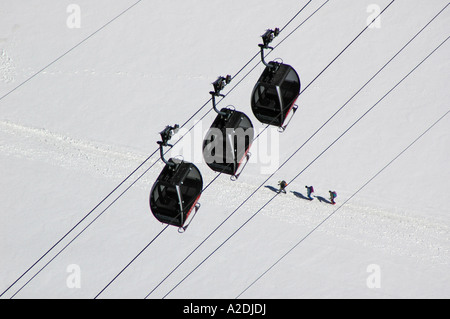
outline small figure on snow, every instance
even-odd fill
[[[335,199],[337,197],[337,193],[334,191],[329,191],[331,204],[335,205],[336,204]]]
[[[313,186],[305,186],[305,187],[307,190],[307,195],[309,199],[309,200],[313,200],[312,194],[314,191],[314,190]]]
[[[278,192],[278,193],[282,193],[286,194],[286,190],[285,189],[287,186],[288,185],[286,181],[282,180],[283,181],[279,181],[278,186],[279,184],[280,188]]]

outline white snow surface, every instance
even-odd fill
[[[450,8],[446,9],[350,102],[265,183],[273,169],[278,167],[448,3],[444,0],[395,0],[381,16],[379,27],[366,29],[298,98],[299,108],[287,130],[281,134],[271,127],[252,146],[252,159],[236,182],[221,174],[201,195],[201,207],[185,234],[179,234],[176,227],[169,227],[129,264],[165,227],[153,217],[148,202],[150,190],[162,167],[158,152],[90,214],[82,219],[158,147],[159,132],[167,125],[182,124],[210,98],[211,83],[220,75],[234,74],[259,51],[260,35],[268,28],[283,27],[308,1],[278,0],[201,0],[141,1],[125,12],[136,0],[105,1],[7,0],[0,2],[0,291],[2,298],[93,298],[108,285],[98,298],[146,298],[160,298],[342,298],[450,298],[450,212],[446,200],[450,177],[450,115],[443,119],[351,199],[347,200],[450,108],[450,43],[446,42],[349,131],[312,164],[308,166],[330,144],[449,36]],[[267,57],[280,58],[298,71],[304,89],[367,25],[373,3],[383,10],[391,0],[330,0]],[[212,107],[209,103],[184,128],[196,127],[169,154],[195,163],[201,169],[205,186],[217,175],[202,162],[201,141],[215,116],[213,111],[196,123]],[[225,99],[223,106],[232,105],[250,117],[258,133],[265,127],[251,113],[250,93],[264,67],[257,56],[224,90],[226,94],[253,66],[258,65]],[[272,43],[277,44],[326,1],[313,0]],[[313,185],[317,196],[328,198],[328,190],[338,191],[337,204],[304,200],[305,185]],[[66,21],[72,13],[66,9],[74,2],[80,7],[80,28],[69,28]],[[282,179],[289,181],[304,170],[286,190],[261,209],[275,194],[271,189]],[[217,229],[256,188],[260,189]],[[195,252],[164,281],[165,277],[196,248]],[[78,287],[70,285],[72,278],[80,279]],[[132,184],[154,162],[154,167]]]

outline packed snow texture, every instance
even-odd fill
[[[252,159],[236,182],[221,174],[202,194],[200,209],[185,233],[179,234],[176,227],[169,227],[127,267],[129,263],[166,227],[153,217],[148,202],[150,190],[163,165],[157,153],[139,167],[158,148],[159,133],[167,125],[182,124],[209,100],[213,82],[219,75],[236,74],[253,56],[257,56],[229,85],[223,93],[242,80],[222,102],[248,114],[258,134],[266,127],[255,119],[250,107],[250,94],[264,67],[257,55],[262,35],[267,28],[283,27],[308,1],[276,0],[107,1],[72,0],[20,1],[8,0],[0,2],[0,292],[3,298],[94,298],[128,298],[269,298],[450,298],[450,214],[445,195],[450,185],[450,116],[445,117],[349,201],[351,196],[437,120],[449,110],[450,43],[445,43],[319,158],[315,158],[449,36],[450,8],[445,9],[317,134],[308,139],[448,3],[442,0],[397,0],[334,61],[337,56],[391,0],[313,0],[274,40],[275,49],[267,59],[278,58],[298,70],[304,91],[297,101],[299,108],[286,131],[280,135],[275,127],[265,130],[251,148]],[[197,164],[207,185],[216,175],[202,160],[201,141],[215,116],[210,107],[208,103],[173,139],[197,124],[169,153]],[[279,180],[290,180],[304,169],[300,176],[261,210],[274,195]],[[304,143],[303,147],[265,183],[270,174]],[[337,205],[328,204],[328,190],[337,190]],[[314,185],[315,199],[306,201],[306,185]],[[260,187],[242,207],[237,207]],[[137,167],[136,172],[116,189]],[[178,269],[165,278],[182,261]]]

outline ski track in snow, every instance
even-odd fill
[[[79,140],[57,133],[52,132],[45,129],[29,127],[3,120],[0,123],[0,151],[4,155],[27,159],[33,161],[37,161],[64,168],[74,170],[88,172],[97,176],[118,179],[122,179],[126,176],[145,160],[147,155],[137,154],[127,150],[88,141]],[[13,143],[4,141],[15,141]],[[153,160],[159,159],[155,156]]]
[[[435,265],[450,265],[450,229],[447,225],[438,223],[423,217],[409,216],[408,212],[392,211],[364,206],[360,203],[349,201],[315,231],[338,238],[351,241],[364,247],[371,247],[393,255],[409,257]],[[298,198],[291,192],[276,200],[283,200],[283,205],[276,205],[277,209],[265,209],[261,213],[267,216],[281,221],[298,225],[307,230],[303,235],[305,235],[341,206],[338,199],[336,206],[320,202],[316,197],[312,202]],[[267,197],[257,196],[260,203],[259,208],[267,201]],[[313,240],[312,237],[306,240]]]
[[[15,65],[13,60],[5,49],[1,49],[0,52],[0,82],[2,82],[9,83],[14,81],[16,76]]]
[[[346,204],[333,216],[316,231],[341,239],[348,240],[363,246],[377,249],[399,256],[407,256],[437,265],[450,264],[450,230],[448,226],[422,217],[408,216],[408,212],[397,212],[367,207],[353,201]],[[0,150],[2,154],[42,162],[72,170],[85,171],[101,177],[123,179],[145,160],[146,156],[115,147],[92,142],[79,140],[43,129],[28,127],[8,121],[0,121],[0,136],[7,137],[0,140]],[[321,202],[316,198],[310,201],[297,197],[291,189],[287,194],[281,194],[274,202],[283,200],[283,205],[270,205],[261,211],[261,215],[286,223],[298,225],[302,229],[311,230],[339,208],[339,198],[336,206]],[[263,186],[242,208],[249,214],[253,214],[266,203],[274,193]],[[244,195],[249,189],[253,190],[256,186],[239,181],[231,184],[227,179],[219,179],[215,182],[225,195],[233,194],[240,189]],[[148,188],[153,182],[153,174],[147,174],[140,180],[144,182],[133,186]],[[228,207],[233,208],[238,206],[242,199],[234,196],[226,197],[231,199],[223,202]],[[144,167],[148,167],[159,158],[156,154]],[[162,170],[162,164],[158,163],[151,171],[156,172]],[[212,179],[213,174],[205,174],[206,179]],[[209,191],[202,196],[209,201]],[[5,139],[14,143],[4,143]]]

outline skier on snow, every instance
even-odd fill
[[[330,200],[333,205],[335,205],[336,204],[335,199],[337,197],[337,193],[334,191],[329,191],[330,196]]]
[[[314,190],[313,186],[305,186],[305,187],[307,190],[307,195],[309,199],[309,200],[313,200],[312,195],[311,195],[314,191]]]
[[[281,192],[285,194],[286,194],[286,190],[285,189],[287,186],[288,185],[286,181],[282,180],[283,181],[279,181],[278,186],[279,184],[280,188],[278,192],[278,193],[282,193]]]

